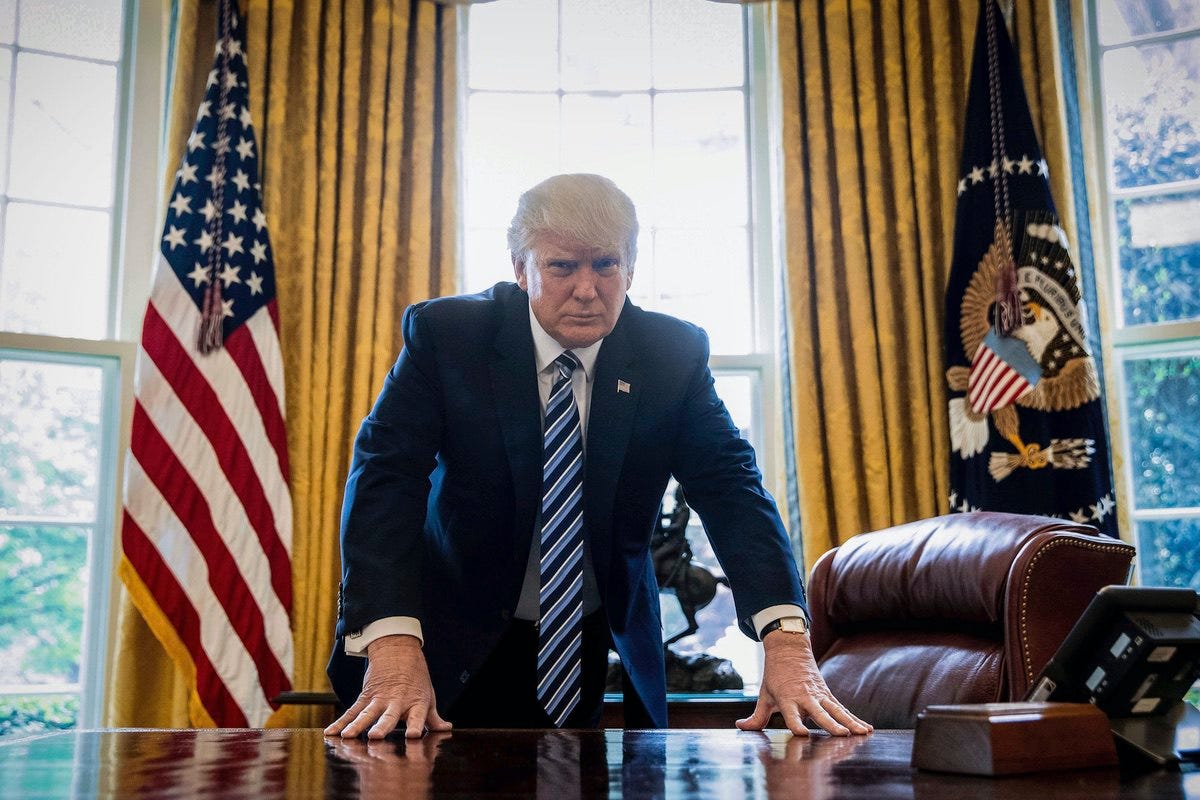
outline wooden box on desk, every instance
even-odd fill
[[[927,706],[917,717],[912,765],[922,769],[980,775],[997,775],[1111,765],[1118,763],[1108,719],[1102,711],[1089,704],[1065,703],[1014,703]]]

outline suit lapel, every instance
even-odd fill
[[[528,302],[524,294],[515,288],[504,308],[504,316],[494,344],[495,352],[490,367],[493,388],[515,492],[514,535],[518,554],[528,554],[540,494],[542,465],[542,432],[534,350],[529,319]]]
[[[611,549],[612,513],[616,490],[633,425],[640,392],[643,385],[628,333],[639,310],[627,301],[615,329],[605,338],[597,358],[589,411],[585,473],[585,514],[594,567],[604,593],[604,580],[609,574]]]

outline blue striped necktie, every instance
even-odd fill
[[[581,365],[574,355],[566,350],[553,362],[558,371],[546,409],[543,452],[544,458],[540,545],[541,565],[538,665],[538,697],[547,715],[560,728],[580,700],[581,674],[583,526],[583,453],[580,419],[572,388],[571,373]]]

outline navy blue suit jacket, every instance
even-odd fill
[[[404,347],[357,438],[341,518],[343,572],[335,646],[328,672],[335,691],[348,706],[360,692],[365,659],[344,655],[343,637],[382,617],[416,616],[425,634],[424,650],[440,711],[448,709],[497,643],[517,606],[540,500],[542,429],[527,293],[508,282],[479,294],[432,300],[409,307],[403,318]],[[749,617],[766,607],[785,602],[805,606],[802,584],[775,504],[763,487],[751,446],[743,440],[713,388],[707,338],[700,328],[672,317],[644,311],[628,302],[597,356],[587,431],[584,496],[586,538],[615,647],[643,704],[657,725],[666,725],[665,682],[658,591],[648,546],[668,480],[674,474],[699,515],[732,586],[741,629],[755,638]]]

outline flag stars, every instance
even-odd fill
[[[180,192],[176,192],[173,201],[169,204],[177,217],[193,212],[190,206],[190,198],[184,195]]]
[[[211,106],[211,101],[205,100],[200,103],[200,105],[197,114],[197,121],[211,116],[210,108]]]
[[[228,255],[231,256],[245,252],[242,244],[244,237],[236,236],[230,232],[227,234],[227,238],[225,242],[221,243],[221,247],[227,250]]]
[[[236,147],[239,157],[243,160],[248,160],[254,158],[253,148],[254,144],[253,142],[243,137],[239,141],[239,143]]]
[[[249,181],[249,177],[246,173],[239,169],[231,180],[238,187],[239,191],[248,191],[250,187]]]
[[[207,253],[208,250],[212,248],[214,244],[214,240],[210,232],[205,227],[201,232],[200,236],[193,242],[200,247],[202,253]]]
[[[205,218],[206,222],[211,222],[217,215],[217,210],[211,198],[208,198],[200,212]]]
[[[1037,162],[1037,174],[1044,177],[1048,177],[1048,165],[1045,159],[1043,158]]]
[[[1027,155],[1023,155],[1021,160],[1017,162],[1019,174],[1033,174],[1031,172],[1034,162],[1029,159]]]
[[[239,86],[238,77],[231,71],[226,71],[223,77],[223,81],[226,89],[233,89]]]
[[[256,232],[260,232],[266,224],[266,219],[261,207],[255,210],[251,221],[255,225]]]
[[[984,170],[976,165],[970,172],[968,176],[972,184],[977,184],[982,182],[984,177]]]
[[[224,171],[215,165],[213,168],[208,174],[205,179],[215,191],[219,185],[223,182],[224,176]]]
[[[193,270],[186,275],[194,281],[194,287],[198,288],[201,284],[208,283],[210,279],[208,269],[198,262],[195,262]]]
[[[267,246],[265,242],[259,241],[256,240],[250,251],[256,265],[267,258]]]
[[[178,246],[186,246],[186,242],[184,238],[185,230],[170,224],[169,229],[166,235],[163,236],[163,241],[169,244],[172,252]]]
[[[252,297],[253,296],[263,293],[262,285],[264,277],[259,275],[255,272],[251,271],[250,276],[245,282],[250,291]]]
[[[1017,162],[1005,156],[1003,159],[1003,168],[1005,173],[1009,174],[1013,174],[1013,169]]]
[[[228,39],[226,46],[226,51],[230,58],[242,56],[243,55],[242,44],[239,39]]]
[[[1082,508],[1068,514],[1072,522],[1079,524],[1083,524],[1088,522],[1091,516],[1086,509]]]
[[[233,309],[234,299],[228,299],[226,300],[222,300],[222,317],[233,317],[234,315]]]
[[[252,124],[252,119],[248,106],[243,106],[239,116],[239,120],[243,127],[250,128]]]
[[[224,286],[227,290],[233,283],[241,283],[240,274],[240,268],[235,267],[229,263],[225,263],[218,277],[224,284]]]
[[[232,102],[228,102],[220,107],[220,120],[231,120],[236,118],[238,114],[237,105]]]
[[[235,199],[234,203],[226,213],[233,218],[235,223],[247,222],[247,206],[240,201]]]
[[[178,174],[180,179],[180,185],[185,186],[190,182],[198,182],[196,175],[197,169],[197,165],[190,163],[184,162],[181,167]]]
[[[209,72],[207,79],[206,88],[218,85],[218,70],[214,69]]]
[[[999,167],[996,160],[994,158],[987,168],[987,172],[989,177],[994,179],[998,173]]]
[[[963,178],[959,180],[957,188],[957,194],[960,196],[967,191],[967,178]]]
[[[187,145],[190,153],[198,149],[205,149],[205,146],[203,142],[205,134],[198,130],[194,130],[188,138]]]

